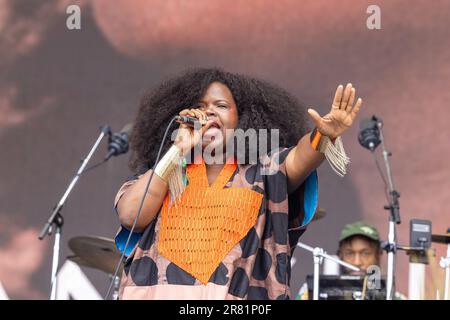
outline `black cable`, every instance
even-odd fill
[[[107,162],[108,159],[106,159],[102,160],[102,161],[95,164],[89,167],[84,170],[79,174],[77,175],[80,176],[88,171],[89,171]]]
[[[384,185],[384,191],[387,201],[389,202],[391,201],[389,197],[388,190],[388,186],[386,180],[386,179],[378,161],[378,160],[374,151],[371,152],[374,158],[376,166],[383,181]]]
[[[162,140],[159,149],[155,162],[152,168],[152,172],[147,183],[137,214],[134,220],[132,228],[129,231],[129,235],[121,256],[117,265],[109,287],[107,292],[103,300],[107,300],[111,292],[112,286],[113,288],[114,281],[117,276],[119,270],[122,263],[132,235],[136,225],[142,209],[151,181],[153,177],[154,170],[159,160],[162,149],[169,130],[172,124],[178,117],[173,117],[169,123],[166,129]]]

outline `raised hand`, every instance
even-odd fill
[[[320,133],[333,139],[339,136],[351,126],[359,111],[362,105],[362,99],[358,98],[355,105],[354,104],[356,90],[349,82],[344,89],[342,85],[338,86],[334,97],[330,112],[324,116],[322,118],[317,111],[310,107],[308,111]]]

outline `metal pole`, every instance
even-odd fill
[[[321,261],[321,255],[323,252],[323,250],[319,248],[314,248],[313,252],[314,266],[314,276],[313,295],[313,300],[318,300],[319,298],[319,283],[320,269],[319,269]]]
[[[386,298],[386,300],[392,300],[392,292],[394,285],[394,268],[395,270],[394,248],[391,246],[395,245],[395,224],[392,220],[392,218],[389,222],[388,247],[389,245],[388,252],[388,259],[387,264],[388,262],[387,275]]]
[[[386,300],[392,300],[394,295],[393,291],[395,287],[394,278],[395,265],[396,243],[396,234],[395,225],[401,222],[400,218],[398,198],[399,194],[394,188],[394,182],[393,184],[392,174],[388,157],[392,154],[386,150],[384,142],[384,138],[382,128],[383,124],[379,120],[378,125],[379,131],[382,148],[382,152],[386,169],[389,190],[390,202],[388,206],[384,208],[390,210],[389,224],[388,241],[387,247],[388,257],[386,296]]]
[[[61,227],[57,225],[56,229],[54,246],[53,251],[52,271],[51,280],[51,291],[50,300],[56,300],[57,279],[57,272],[59,261],[60,242],[61,232]]]

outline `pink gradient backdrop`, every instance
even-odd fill
[[[133,118],[140,95],[163,78],[191,66],[219,66],[231,71],[251,74],[277,83],[293,93],[308,105],[316,106],[322,113],[328,109],[336,86],[340,83],[353,82],[364,102],[361,118],[376,114],[384,119],[387,147],[393,152],[392,165],[396,187],[401,193],[400,203],[403,223],[398,227],[400,243],[407,244],[410,218],[432,219],[434,232],[443,233],[450,224],[447,205],[450,199],[449,137],[450,63],[450,1],[354,1],[350,0],[214,1],[137,0],[53,1],[33,2],[0,0],[0,140],[4,151],[0,157],[0,216],[2,220],[0,246],[0,278],[11,298],[45,298],[49,287],[51,241],[39,242],[34,237],[49,214],[53,204],[60,197],[76,167],[97,134],[98,125],[107,123],[118,129]],[[369,152],[360,147],[357,141],[358,123],[343,137],[352,161],[350,172],[342,181],[325,165],[320,168],[320,205],[329,210],[327,218],[312,224],[302,240],[334,253],[340,227],[361,217],[376,225],[385,239],[387,234],[387,213],[382,208],[385,203],[383,186]],[[111,209],[113,197],[122,180],[127,176],[126,157],[121,157],[86,177],[71,197],[65,212],[66,222],[62,258],[68,254],[67,241],[72,236],[90,234],[112,237],[117,224]],[[312,257],[298,249],[294,255],[299,262],[293,268],[292,287],[296,293],[306,274],[312,272]],[[68,31],[65,26],[67,4],[79,3],[82,13],[82,31]],[[382,30],[366,29],[367,8],[370,3],[381,7]],[[407,256],[399,252],[397,271],[399,291],[407,292]],[[97,271],[85,270],[99,290],[106,286],[107,277]],[[443,245],[436,245],[438,256],[444,253]]]

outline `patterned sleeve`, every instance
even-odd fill
[[[318,204],[318,179],[317,172],[315,169],[296,190],[289,195],[289,231],[299,230],[305,228],[312,220],[316,212]]]
[[[288,148],[282,148],[270,153],[270,165],[276,174],[268,175],[266,179],[268,183],[267,187],[269,195],[269,199],[271,199],[273,208],[282,208],[287,211],[287,231],[291,248],[295,247],[299,238],[313,218],[318,206],[318,179],[316,170],[314,170],[294,192],[288,194],[287,187],[287,178],[285,162],[289,152],[293,147]],[[286,203],[287,205],[277,206],[277,203],[282,204]]]
[[[118,214],[117,207],[120,200],[124,193],[128,190],[130,186],[134,184],[142,175],[134,175],[129,177],[121,187],[117,193],[114,202],[114,209],[117,215]],[[121,225],[118,230],[116,234],[115,239],[116,247],[123,253],[128,238],[131,232],[128,229]],[[129,243],[126,249],[125,256],[129,256],[142,235],[142,233],[133,232]]]

